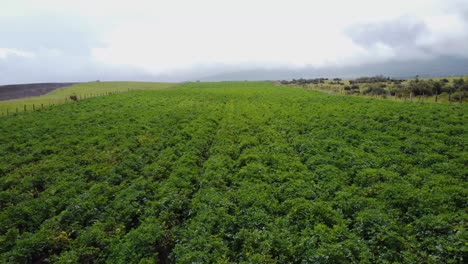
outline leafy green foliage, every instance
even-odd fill
[[[175,89],[155,91],[139,91],[94,98],[41,111],[0,119],[0,258],[2,262],[31,263],[47,262],[62,263],[376,263],[463,263],[467,258],[467,203],[468,199],[466,139],[466,106],[462,104],[414,104],[331,95],[294,88],[275,86],[266,82],[186,83]]]
[[[300,86],[310,89],[349,95],[363,95],[369,97],[391,98],[395,100],[408,100],[418,102],[466,102],[468,95],[468,77],[454,77],[426,79],[421,79],[417,76],[413,79],[402,80],[381,76],[376,76],[372,77],[363,77],[352,80],[344,81],[338,78],[334,78],[333,81],[324,78],[314,79],[301,79],[289,81],[280,81],[278,84]]]

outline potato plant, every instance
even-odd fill
[[[262,82],[224,82],[220,83],[185,83],[174,89],[154,91],[137,91],[80,101],[43,110],[0,119],[0,260],[5,263],[426,263],[464,263],[468,256],[468,234],[467,133],[466,106],[462,104],[414,104],[326,94]]]

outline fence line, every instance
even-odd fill
[[[92,98],[99,97],[110,96],[116,94],[120,94],[126,91],[119,91],[106,91],[98,93],[87,93],[76,95],[70,95],[65,97],[63,101],[59,99],[53,101],[58,101],[57,104],[67,104],[76,101],[81,101]],[[36,108],[36,103],[22,104],[23,108],[23,113],[29,112],[33,112],[47,109],[52,107],[56,105],[55,103],[51,103],[50,98],[48,104],[40,103],[40,109],[38,104]],[[1,110],[1,117],[5,117],[9,116],[20,115],[19,106],[11,108],[7,107],[3,110]],[[128,88],[127,92],[133,91],[137,91],[134,89]],[[70,97],[75,96],[75,100]]]

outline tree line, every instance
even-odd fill
[[[420,79],[417,75],[415,79],[408,80],[396,79],[379,75],[371,77],[362,77],[345,82],[339,78],[332,79],[324,78],[306,79],[302,78],[289,81],[281,81],[280,83],[284,85],[299,85],[304,86],[321,84],[320,88],[323,88],[350,95],[359,95],[380,96],[385,97],[392,96],[396,98],[408,98],[410,101],[417,97],[421,98],[430,96],[433,97],[435,102],[439,101],[441,95],[447,96],[449,102],[462,102],[468,96],[468,81],[462,78],[456,78],[451,81],[447,78],[437,79]]]

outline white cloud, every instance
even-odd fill
[[[269,67],[290,66],[303,66],[309,64],[318,65],[337,62],[350,55],[363,51],[338,31],[332,30],[312,29],[308,32],[291,28],[281,28],[280,23],[273,29],[262,24],[241,25],[247,22],[239,22],[239,26],[228,23],[216,24],[216,22],[198,21],[193,23],[181,24],[163,23],[149,27],[145,24],[129,23],[121,26],[105,36],[107,47],[93,49],[93,56],[99,61],[111,64],[124,64],[143,67],[153,72],[167,72],[196,65],[219,64],[235,65],[239,66],[248,65]]]
[[[468,8],[465,0],[357,0],[353,1],[331,0],[154,0],[40,0],[6,0],[0,11],[0,18],[13,17],[24,20],[41,18],[50,22],[34,28],[31,35],[23,27],[20,35],[11,34],[7,46],[36,51],[24,46],[24,43],[39,43],[38,54],[49,54],[43,57],[61,57],[63,61],[86,57],[87,62],[102,65],[128,67],[155,74],[169,74],[220,68],[233,69],[264,68],[269,69],[287,67],[353,65],[402,58],[422,58],[434,52],[438,54],[448,54],[441,47],[450,47],[452,55],[468,53],[468,49],[463,46],[467,38],[466,17],[464,21],[457,12],[462,7]],[[425,23],[427,31],[417,38],[409,49],[406,42],[396,46],[379,39],[370,45],[364,45],[346,33],[347,29],[356,25],[377,25],[386,21],[393,21],[406,17]],[[7,56],[7,51],[0,51],[0,58]],[[42,38],[41,29],[48,33]],[[19,26],[11,23],[11,29]],[[65,69],[72,66],[62,65]],[[14,45],[16,40],[20,45]]]
[[[365,50],[357,45],[343,33],[345,26],[353,23],[378,21],[408,13],[415,15],[434,12],[435,8],[428,5],[428,1],[362,1],[300,1],[224,1],[205,0],[201,1],[163,1],[143,2],[143,20],[125,20],[117,23],[114,29],[102,37],[107,46],[93,49],[93,54],[96,60],[110,64],[125,64],[143,68],[149,71],[157,73],[210,64],[224,64],[241,67],[245,65],[253,65],[267,67],[289,66],[293,67],[309,65],[320,66],[332,64],[347,63],[355,61],[360,57],[374,58],[382,53],[382,49]],[[148,12],[154,14],[154,20],[147,20]],[[114,8],[119,9],[125,6],[120,1]],[[403,2],[406,9],[401,9]]]
[[[14,56],[28,58],[32,58],[36,55],[34,53],[26,51],[24,51],[16,49],[4,48],[0,48],[0,59],[5,59],[10,56]]]
[[[429,17],[424,21],[429,30],[429,33],[418,40],[418,45],[425,47],[439,54],[452,55],[456,55],[468,57],[468,24],[459,16],[452,14],[445,14],[443,15]]]
[[[409,1],[404,0],[384,1],[359,0],[355,1],[307,1],[303,0],[277,1],[266,0],[254,1],[239,0],[235,1],[204,0],[200,1],[185,1],[142,1],[129,7],[130,12],[138,5],[142,16],[138,19],[123,19],[115,23],[113,30],[103,35],[104,47],[93,49],[93,57],[100,62],[110,64],[121,64],[139,67],[154,73],[166,73],[198,66],[222,64],[242,68],[249,65],[266,68],[281,67],[322,66],[372,61],[377,59],[385,60],[399,55],[390,47],[377,46],[371,49],[364,48],[352,41],[343,31],[350,25],[364,23],[375,23],[404,16],[429,19],[440,11],[441,1]],[[118,2],[112,10],[124,10],[127,6],[122,2]]]

